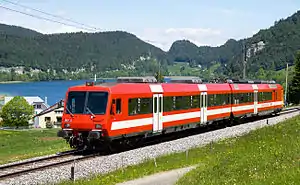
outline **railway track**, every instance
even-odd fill
[[[74,151],[69,151],[58,154],[53,156],[22,162],[20,163],[4,165],[0,166],[0,180],[7,178],[12,178],[12,177],[20,175],[39,170],[72,163],[75,161],[79,161],[84,160],[98,156],[102,155],[99,153],[95,153],[84,155],[82,155],[82,151],[72,150]],[[199,132],[198,128],[194,131],[188,130],[184,131],[180,134],[175,137],[171,135],[161,136],[163,137],[157,137],[157,140],[153,141],[147,141],[143,144],[138,146],[137,148],[140,147],[157,144],[159,143],[168,141],[173,139],[177,139],[185,137],[215,130],[220,129],[225,126],[218,126],[214,127],[210,127],[206,129],[203,129]],[[287,108],[282,110],[279,115],[295,112],[300,110],[300,107],[293,107]],[[247,123],[255,121],[260,119],[252,119],[242,123]],[[262,117],[260,120],[264,119],[269,117]]]
[[[52,156],[40,158],[38,159],[26,161],[18,163],[11,164],[5,165],[0,166],[0,180],[1,180],[5,178],[10,178],[15,176],[42,169],[56,166],[69,163],[74,162],[74,160],[81,160],[89,158],[95,156],[95,154],[85,155],[81,155],[82,151],[71,150],[71,151],[62,152]]]

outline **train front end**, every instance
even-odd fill
[[[109,99],[109,90],[99,86],[97,87],[92,84],[88,84],[84,86],[71,87],[67,92],[64,107],[64,112],[62,118],[62,130],[58,131],[58,136],[64,138],[70,145],[70,147],[82,150],[83,149],[94,149],[102,143],[105,143],[107,132],[106,133],[109,111],[108,107]]]

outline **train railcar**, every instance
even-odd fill
[[[240,81],[230,84],[232,91],[232,113],[234,117],[247,117],[259,115],[265,115],[275,113],[275,114],[281,111],[283,106],[283,89],[281,85],[277,84],[273,81],[268,82],[266,81],[256,82],[252,81],[248,82],[238,82]]]
[[[283,96],[282,87],[278,84],[266,82],[251,82],[229,81],[226,83],[210,83],[204,84],[198,79],[193,78],[189,79],[171,81],[168,83],[157,83],[155,78],[147,78],[119,78],[116,83],[108,83],[100,84],[88,83],[82,86],[70,87],[67,92],[64,107],[65,107],[62,122],[62,129],[59,133],[59,137],[64,137],[70,144],[73,148],[78,148],[109,145],[110,142],[115,141],[121,142],[156,135],[173,132],[196,127],[217,121],[230,120],[237,118],[276,113],[280,111],[283,105],[282,95]]]

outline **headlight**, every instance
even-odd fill
[[[69,128],[70,126],[70,124],[64,124],[65,129],[66,128]]]
[[[98,129],[102,129],[102,125],[100,124],[95,124],[95,128]]]

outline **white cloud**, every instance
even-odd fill
[[[146,29],[141,32],[136,32],[135,34],[144,40],[151,43],[156,46],[161,48],[166,51],[169,50],[170,47],[174,41],[179,40],[184,40],[182,39],[188,40],[199,46],[202,45],[211,45],[215,46],[224,43],[224,41],[222,37],[221,36],[221,32],[222,31],[209,28],[170,28],[164,29],[152,28],[148,28],[150,29]]]

